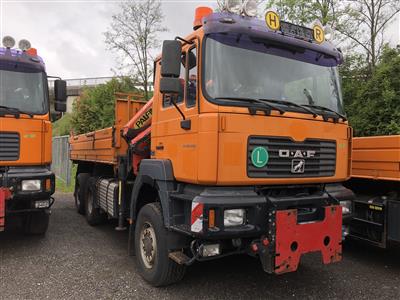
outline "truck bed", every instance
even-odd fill
[[[146,103],[140,95],[118,93],[116,94],[115,113],[115,122],[114,126],[78,135],[71,134],[69,141],[70,145],[70,159],[75,162],[80,161],[84,161],[108,164],[113,165],[117,164],[118,160],[118,156],[126,154],[128,145],[121,136],[121,131],[123,127]]]
[[[400,135],[395,136],[384,136],[368,137],[354,138],[353,141],[352,168],[352,178],[364,178],[395,181],[400,181]]]

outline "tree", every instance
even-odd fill
[[[343,78],[343,93],[346,109],[350,122],[354,129],[356,136],[385,135],[400,134],[400,64],[400,50],[390,48],[386,45],[382,51],[381,60],[377,63],[375,71],[369,76],[365,75],[365,67],[358,67],[359,57],[354,56],[342,67],[341,71]]]
[[[114,124],[115,92],[138,92],[133,81],[130,78],[126,77],[125,78],[113,79],[105,84],[98,85],[97,87],[84,89],[79,100],[75,101],[71,118],[71,126],[75,134],[79,134],[92,131],[103,128],[109,127]]]
[[[316,20],[319,20],[323,26],[328,25],[333,26],[337,18],[337,9],[339,1],[335,0],[313,0],[309,1],[305,0],[272,0],[268,2],[267,8],[276,8],[278,13],[283,20],[295,23],[301,25],[306,25]]]
[[[400,10],[400,0],[352,0],[350,1],[343,1],[346,5],[342,8],[345,13],[342,14],[336,28],[339,32],[349,39],[354,45],[363,50],[363,52],[366,56],[366,61],[369,67],[369,74],[372,73],[378,61],[386,42],[384,35],[385,30],[395,16]]]
[[[109,49],[120,54],[120,68],[132,74],[140,83],[143,87],[146,99],[149,99],[149,81],[152,75],[152,58],[151,51],[159,46],[158,34],[167,30],[163,25],[163,16],[161,8],[161,2],[157,0],[138,1],[130,0],[120,4],[120,12],[112,17],[112,21],[109,30],[104,33],[105,37],[105,41]]]

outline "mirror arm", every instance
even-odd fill
[[[190,44],[194,44],[194,43],[193,39],[192,41],[185,40],[184,38],[177,36],[176,35],[175,40],[178,40],[185,43]]]
[[[174,101],[171,97],[171,101],[174,106],[178,111],[182,117],[184,121],[185,120],[186,120],[185,116],[181,110],[177,105],[175,101],[175,99]]]
[[[62,80],[62,78],[57,76],[52,76],[48,75],[47,78],[50,78]]]

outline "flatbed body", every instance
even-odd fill
[[[394,136],[384,136],[368,137],[354,138],[353,141],[352,166],[352,178],[360,178],[381,180],[394,181],[400,181],[400,135]]]
[[[121,135],[121,131],[125,125],[130,120],[135,116],[146,103],[140,95],[135,94],[117,93],[115,101],[115,121],[113,126],[82,134],[77,135],[71,134],[70,139],[70,160],[115,165],[118,163],[118,156],[125,155],[129,146],[123,139]]]
[[[392,242],[399,243],[400,241],[400,135],[388,136],[361,137],[353,139],[352,164],[352,176],[347,185],[355,194],[355,199],[353,202],[353,216],[350,223],[350,230],[349,234],[351,238],[361,240],[369,244],[383,248],[387,248]]]

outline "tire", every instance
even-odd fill
[[[181,280],[184,276],[186,269],[186,265],[179,265],[168,257],[168,233],[163,223],[163,220],[160,203],[152,203],[144,206],[139,213],[135,229],[135,258],[139,274],[149,283],[153,286],[164,286],[175,283]],[[147,254],[150,254],[146,260]]]
[[[84,200],[85,198],[85,213],[86,219],[89,224],[89,225],[94,226],[99,225],[105,222],[106,216],[101,210],[100,208],[96,207],[95,201],[96,193],[96,178],[94,177],[90,177],[87,182],[85,195]]]
[[[84,215],[85,213],[85,193],[87,184],[90,177],[90,173],[80,173],[76,176],[75,187],[74,195],[75,201],[75,206],[78,213]]]
[[[50,212],[46,210],[47,211],[42,211],[29,213],[26,217],[25,222],[25,234],[32,235],[44,235],[47,231],[49,223],[50,213]]]

